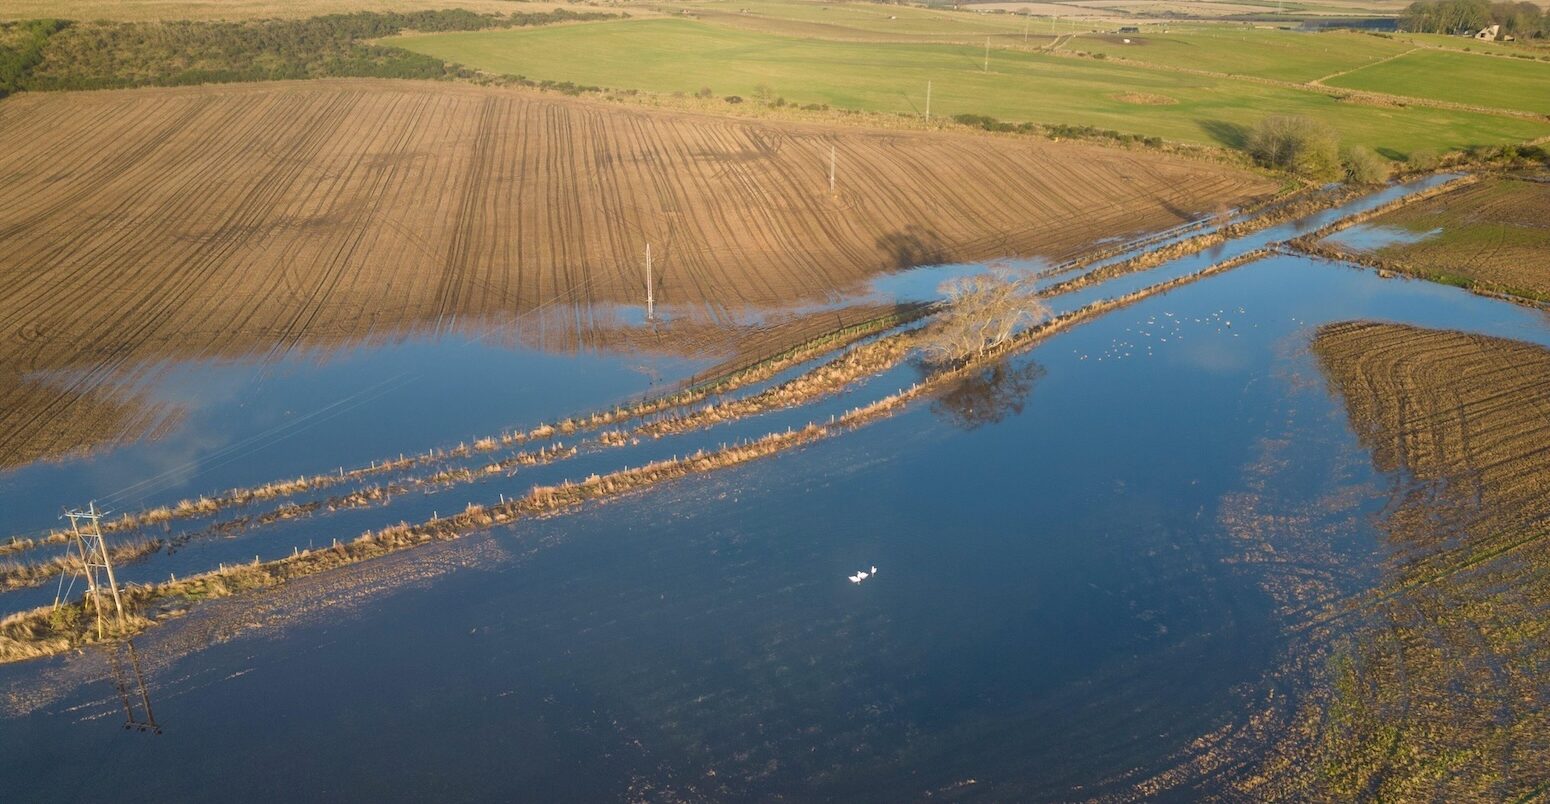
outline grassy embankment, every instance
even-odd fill
[[[982,115],[1009,121],[1093,126],[1194,144],[1241,146],[1247,129],[1268,113],[1304,115],[1335,127],[1347,143],[1366,145],[1398,158],[1420,149],[1443,151],[1478,145],[1513,143],[1550,135],[1550,123],[1489,112],[1352,102],[1333,96],[1328,89],[1187,73],[1174,69],[995,47],[986,72],[983,46],[913,43],[868,43],[795,38],[688,20],[657,19],[619,21],[536,30],[404,35],[385,40],[389,44],[490,73],[651,92],[693,94],[708,88],[714,97],[736,96],[746,102],[761,96],[792,103],[917,116],[924,114],[926,83],[932,82],[932,116]],[[1404,49],[1389,40],[1345,34],[1302,34],[1312,52],[1267,48],[1272,54],[1249,61],[1251,70],[1309,80],[1331,72],[1316,67],[1326,35],[1338,52],[1337,67],[1363,64]],[[1277,33],[1263,41],[1205,37],[1197,46],[1224,64],[1289,35]],[[1482,69],[1541,69],[1538,63],[1481,57]],[[1468,68],[1448,79],[1463,84],[1475,79]]]

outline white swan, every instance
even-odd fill
[[[860,574],[848,575],[848,579],[853,583],[859,584],[863,579],[864,576]]]
[[[875,575],[878,571],[875,565],[873,565],[870,569],[870,573],[871,575]]]
[[[858,583],[862,580],[864,580],[870,576],[870,572],[862,571],[857,574]]]

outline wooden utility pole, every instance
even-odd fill
[[[647,321],[654,320],[654,302],[653,287],[652,266],[651,245],[647,243],[645,249],[646,300],[647,308]]]
[[[829,188],[832,194],[836,188],[836,150],[834,145],[831,145],[830,161],[829,166]]]
[[[72,544],[80,562],[79,573],[85,578],[97,617],[98,639],[105,638],[105,624],[106,612],[98,570],[104,571],[117,616],[120,633],[126,626],[124,611],[109,553],[100,529],[102,513],[98,512],[93,501],[87,511],[75,510],[67,511],[64,516],[71,521]]]
[[[985,47],[984,72],[988,73],[988,68],[990,52],[990,39],[987,35]]]
[[[930,118],[931,96],[932,92],[932,83],[929,79],[928,81],[925,106],[925,118],[926,122],[929,122]]]

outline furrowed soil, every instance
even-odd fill
[[[1550,693],[1542,671],[1550,660],[1550,410],[1550,349],[1511,340],[1392,324],[1359,322],[1328,325],[1319,331],[1312,346],[1377,469],[1397,478],[1390,504],[1378,523],[1392,548],[1378,590],[1354,603],[1354,626],[1336,640],[1324,669],[1325,680],[1242,791],[1254,799],[1489,800],[1530,800],[1545,790],[1544,768],[1550,767]]]
[[[1486,178],[1479,182],[1374,219],[1373,225],[1395,227],[1429,235],[1416,242],[1387,245],[1366,254],[1380,267],[1482,290],[1550,302],[1550,176],[1503,176]]]
[[[1241,171],[1150,153],[1008,138],[741,121],[562,99],[520,91],[406,82],[338,81],[14,96],[0,103],[0,452],[1,467],[82,448],[84,430],[141,436],[167,418],[102,394],[132,385],[144,368],[170,359],[256,357],[515,315],[563,303],[583,312],[563,317],[576,343],[618,342],[618,321],[587,312],[643,299],[641,251],[653,244],[657,300],[719,320],[730,310],[836,298],[878,271],[924,264],[1036,255],[1058,260],[1089,249],[1095,240],[1157,229],[1271,193],[1272,183]],[[741,350],[758,341],[706,326],[693,336],[699,349]],[[837,191],[827,186],[830,148],[837,161]]]

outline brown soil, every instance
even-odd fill
[[[80,404],[102,385],[127,386],[141,367],[166,358],[255,355],[447,325],[474,317],[508,317],[559,304],[638,303],[644,294],[639,255],[648,240],[654,249],[659,301],[709,310],[778,303],[841,292],[875,271],[915,264],[1019,255],[1069,256],[1100,237],[1159,228],[1273,189],[1269,183],[1238,171],[1154,154],[1006,138],[751,122],[572,101],[524,92],[442,84],[342,81],[14,96],[0,106],[0,375],[23,378],[0,387],[0,467],[87,444],[85,434],[158,418],[142,412],[93,412]],[[592,313],[567,316],[567,339],[593,343],[618,326]],[[828,192],[829,147],[838,150],[839,192]]]
[[[1173,105],[1178,103],[1177,99],[1163,95],[1149,93],[1127,92],[1112,95],[1113,99],[1126,103],[1141,105]]]
[[[1550,661],[1550,383],[1550,350],[1516,341],[1400,325],[1359,322],[1325,326],[1313,347],[1377,468],[1398,478],[1391,504],[1379,523],[1394,549],[1378,591],[1356,603],[1354,628],[1336,643],[1323,671],[1324,682],[1242,790],[1254,799],[1515,800],[1530,798],[1550,763],[1550,688],[1544,684],[1543,669]]]

